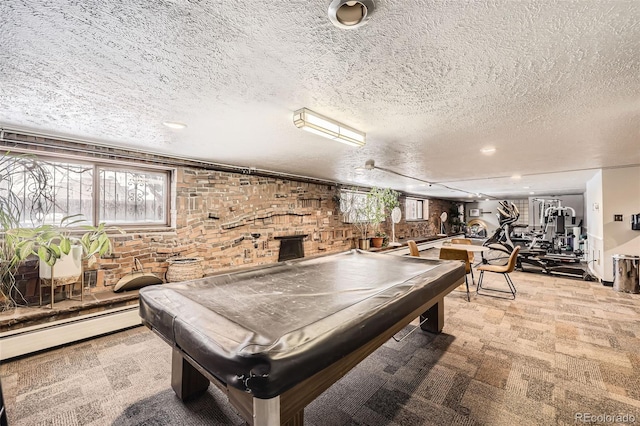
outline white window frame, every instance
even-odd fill
[[[108,225],[114,225],[123,229],[168,228],[174,225],[176,212],[172,209],[175,203],[176,190],[173,175],[176,169],[165,167],[146,167],[132,162],[116,161],[112,162],[104,161],[97,161],[77,156],[68,157],[55,155],[39,156],[34,155],[30,161],[68,164],[92,169],[93,183],[91,191],[92,210],[91,217],[85,217],[87,222],[95,226],[100,222],[104,222]],[[100,195],[100,187],[99,176],[102,169],[107,170],[129,171],[133,172],[163,174],[165,175],[164,184],[164,199],[162,199],[164,215],[163,221],[108,222],[100,217],[103,201]],[[28,155],[33,155],[28,151],[21,151]],[[22,226],[32,226],[28,222]],[[74,215],[74,212],[69,212],[69,215]],[[36,226],[40,224],[36,223],[32,224]]]
[[[412,197],[406,197],[405,202],[405,221],[424,221],[428,220],[429,214],[429,199],[424,199]]]

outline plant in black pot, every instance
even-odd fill
[[[447,221],[450,226],[450,230],[453,234],[461,232],[463,225],[463,220],[462,220],[464,213],[461,211],[460,204],[452,204],[448,210],[448,221]]]

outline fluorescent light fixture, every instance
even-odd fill
[[[297,127],[315,134],[353,146],[359,147],[365,145],[366,134],[329,118],[316,113],[306,108],[302,108],[294,112],[293,121]]]
[[[481,153],[485,155],[491,155],[495,153],[496,152],[496,148],[494,147],[486,147],[482,149],[481,148]]]
[[[183,123],[170,121],[165,121],[164,120],[163,125],[172,129],[179,130],[183,129],[187,127],[187,125]]]

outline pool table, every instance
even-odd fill
[[[140,313],[143,323],[167,341],[173,348],[171,384],[176,394],[182,400],[192,399],[204,393],[211,382],[220,387],[243,418],[251,425],[303,425],[303,408],[356,365],[417,317],[421,317],[421,329],[436,333],[441,332],[444,321],[443,298],[464,281],[465,269],[461,262],[441,261],[410,257],[401,257],[353,250],[348,252],[284,262],[240,272],[218,275],[185,282],[146,287],[140,290]]]

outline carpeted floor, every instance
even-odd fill
[[[611,424],[614,419],[585,416],[631,416],[640,424],[640,296],[618,293],[597,283],[516,272],[511,276],[519,289],[515,302],[473,295],[470,304],[459,290],[446,297],[445,331],[436,337],[418,331],[401,343],[389,341],[305,409],[305,424],[322,426],[339,425],[521,425],[582,424],[576,416],[591,420],[588,424]],[[204,397],[185,405],[176,398],[170,386],[170,347],[145,328],[141,327],[2,364],[0,371],[10,425],[207,425],[242,424],[222,393],[212,384]],[[487,284],[503,285],[502,276],[493,276],[486,279]]]

